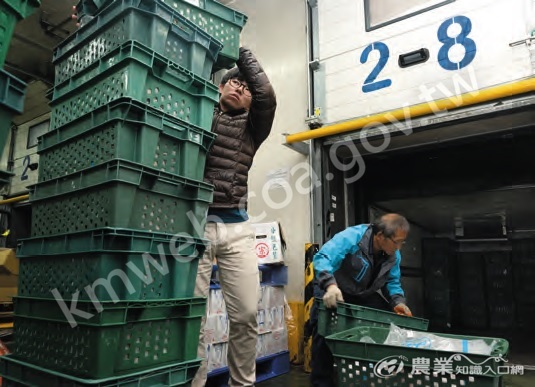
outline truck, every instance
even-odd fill
[[[404,215],[412,225],[409,238],[402,250],[402,283],[415,314],[429,318],[432,331],[508,338],[511,344],[511,362],[533,366],[531,327],[535,321],[535,289],[532,278],[535,273],[535,181],[532,148],[535,143],[534,118],[535,20],[534,1],[528,0],[506,2],[497,0],[455,1],[394,1],[386,0],[336,1],[309,1],[311,45],[309,63],[312,89],[308,130],[287,134],[286,145],[308,155],[317,181],[311,195],[313,213],[313,240],[321,244],[349,225],[371,222],[383,213],[394,212]]]

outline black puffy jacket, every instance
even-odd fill
[[[276,108],[276,99],[274,90],[263,69],[250,50],[241,47],[237,65],[247,84],[252,96],[252,101],[249,111],[241,110],[226,112],[222,112],[219,106],[215,108],[212,126],[212,132],[216,133],[217,137],[208,155],[205,173],[205,180],[214,185],[214,198],[211,208],[246,208],[247,202],[247,190],[248,174],[252,164],[254,156],[260,146],[268,136],[271,130]]]

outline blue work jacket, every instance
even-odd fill
[[[337,284],[343,293],[351,295],[364,297],[381,289],[383,294],[392,306],[406,302],[404,293],[400,283],[400,267],[401,255],[398,249],[393,255],[389,256],[383,261],[376,277],[373,278],[374,269],[373,242],[373,229],[370,224],[362,224],[350,227],[338,233],[321,248],[314,256],[313,262],[316,278],[321,289],[325,290],[330,284]]]

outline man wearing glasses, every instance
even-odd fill
[[[409,231],[409,223],[403,216],[396,214],[385,214],[374,224],[363,224],[350,227],[339,233],[326,243],[314,257],[313,264],[316,277],[314,293],[317,298],[323,296],[323,303],[328,308],[336,308],[338,301],[357,305],[396,312],[403,315],[412,316],[411,310],[407,307],[400,281],[400,266],[401,256],[399,250],[405,242]],[[312,366],[311,381],[313,386],[329,387],[334,385],[333,358],[324,338],[317,333],[317,305],[314,305],[311,316],[313,340],[312,345]],[[377,291],[382,291],[382,297]]]
[[[220,99],[214,111],[212,130],[217,136],[207,158],[204,179],[214,185],[214,199],[209,208],[204,237],[211,242],[199,263],[195,292],[197,296],[208,296],[213,261],[217,259],[219,278],[229,318],[229,333],[227,361],[230,375],[229,386],[252,386],[255,382],[255,366],[257,335],[257,308],[259,285],[258,263],[254,249],[255,233],[248,220],[247,207],[248,175],[256,152],[270,133],[276,109],[276,97],[272,86],[265,72],[251,51],[241,47],[237,66],[224,75],[219,85]],[[204,320],[199,339],[198,356],[204,359],[192,383],[192,387],[205,386],[207,374],[207,356],[204,335]]]

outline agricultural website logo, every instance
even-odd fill
[[[381,360],[375,365],[374,370],[374,374],[380,378],[387,378],[395,375],[403,371],[405,364],[409,360],[404,356],[390,356]]]
[[[448,358],[446,357],[436,358],[414,357],[410,363],[407,357],[403,356],[391,356],[384,358],[377,362],[373,370],[374,374],[379,378],[388,378],[404,372],[405,367],[411,366],[410,374],[415,375],[467,375],[471,376],[480,375],[494,376],[499,375],[524,375],[524,366],[520,365],[506,365],[507,361],[501,357],[490,357],[480,363],[473,362],[470,358],[463,354],[454,354]],[[433,364],[430,363],[433,359]]]

